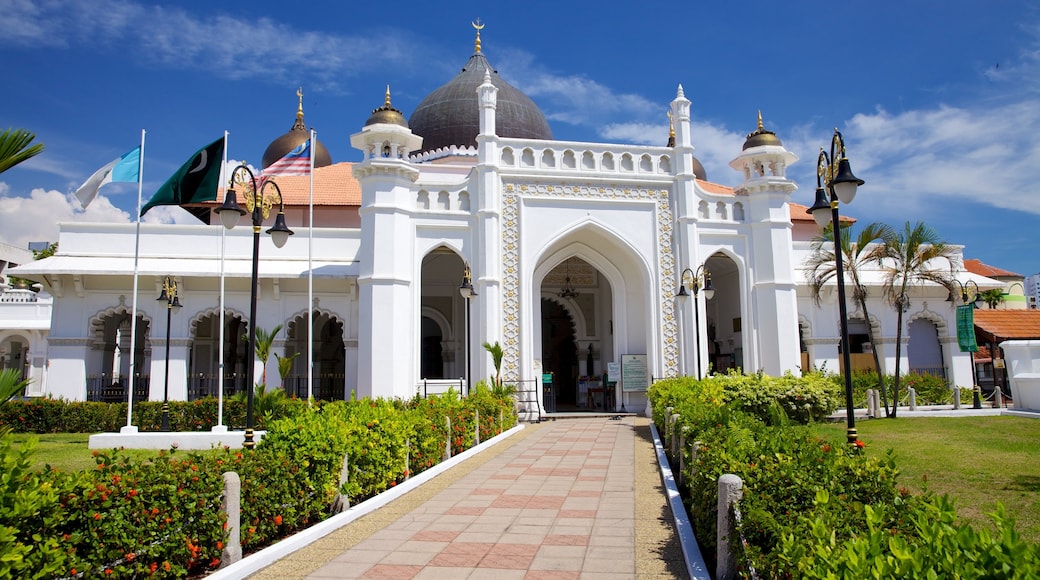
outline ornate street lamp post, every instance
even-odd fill
[[[711,300],[715,293],[712,283],[710,273],[703,263],[694,271],[689,268],[684,269],[680,277],[680,288],[676,296],[682,300],[689,296],[686,289],[686,281],[689,277],[694,299],[695,329],[696,343],[695,358],[698,380],[702,379],[701,362],[701,345],[699,329],[699,292],[703,288],[706,300]]]
[[[271,208],[276,203],[280,206],[273,226],[265,232],[270,235],[275,246],[281,249],[294,232],[287,227],[285,220],[283,199],[278,185],[271,179],[264,180],[258,189],[254,173],[243,163],[234,169],[232,174],[231,183],[222,206],[215,210],[226,228],[232,229],[243,214],[251,213],[253,230],[252,264],[248,352],[252,361],[247,367],[247,422],[244,437],[243,447],[250,449],[255,446],[253,429],[254,423],[254,385],[256,346],[256,320],[258,279],[260,231],[264,219],[268,218]],[[238,204],[235,187],[242,187],[247,210],[241,209]],[[264,195],[270,186],[274,191]]]
[[[838,294],[843,372],[845,386],[847,419],[847,440],[849,444],[856,444],[858,438],[855,426],[848,327],[848,319],[843,266],[844,258],[841,248],[841,228],[839,212],[839,204],[849,204],[854,199],[858,187],[865,182],[853,175],[846,154],[845,145],[841,133],[835,128],[830,147],[830,156],[821,147],[817,167],[817,187],[814,205],[807,210],[822,229],[829,223],[833,226],[834,249]]]
[[[465,266],[464,277],[459,289],[460,294],[465,300],[465,332],[466,354],[466,395],[469,395],[471,387],[471,365],[470,310],[470,303],[472,298],[478,295],[472,284],[470,267],[466,264]]]
[[[164,394],[162,409],[161,430],[165,432],[170,431],[169,414],[169,369],[170,345],[172,313],[180,310],[182,305],[179,300],[177,283],[167,275],[164,280],[161,293],[157,300],[166,302],[167,312],[167,321],[165,351],[165,371]],[[130,375],[131,389],[133,388],[133,374]]]

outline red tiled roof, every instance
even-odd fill
[[[705,180],[697,179],[697,184],[708,193],[727,195],[734,195],[734,190],[733,188]]]
[[[353,177],[353,163],[341,162],[329,166],[316,168],[314,174],[314,191],[313,198],[315,206],[334,206],[359,207],[361,202],[361,190],[359,182]],[[279,176],[274,178],[283,197],[284,203],[286,207],[301,206],[309,206],[310,188],[310,177],[305,175]],[[223,202],[225,191],[219,190],[216,202],[199,205],[206,206],[216,206]],[[245,201],[243,191],[237,190],[238,203],[244,208]]]
[[[998,343],[1008,339],[1040,339],[1040,310],[1003,310],[979,309],[974,312],[974,322],[979,338],[986,342]]]
[[[966,270],[971,273],[987,277],[1021,277],[1020,275],[1003,269],[988,265],[977,259],[964,259],[964,265]]]

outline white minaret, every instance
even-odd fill
[[[419,316],[416,310],[416,273],[411,214],[415,201],[411,186],[420,173],[407,159],[408,152],[421,148],[422,138],[412,133],[400,111],[391,106],[388,86],[384,106],[374,110],[361,132],[351,135],[351,145],[364,152],[366,158],[352,169],[361,187],[361,241],[359,253],[358,298],[359,337],[367,337],[358,344],[358,397],[411,397],[414,393],[414,357],[398,356],[402,348],[410,348]]]
[[[749,267],[754,273],[750,307],[754,313],[755,349],[759,360],[747,362],[745,367],[762,369],[768,374],[777,376],[787,371],[796,372],[800,367],[800,356],[795,273],[801,271],[793,261],[792,227],[789,204],[791,195],[797,188],[796,183],[786,177],[786,167],[797,160],[797,156],[784,148],[780,139],[771,131],[765,130],[759,112],[757,129],[748,135],[741,152],[729,165],[744,174],[744,180],[735,190],[736,196],[746,196],[750,228],[749,251]]]

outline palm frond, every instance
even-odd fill
[[[45,148],[42,143],[30,145],[36,135],[25,130],[10,128],[0,133],[0,174],[11,168],[42,152]]]

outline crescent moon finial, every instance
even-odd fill
[[[297,116],[302,118],[303,114],[302,100],[303,98],[302,86],[298,88],[296,94],[298,97],[298,109]]]
[[[479,17],[473,22],[470,23],[476,31],[475,52],[480,53],[481,51],[481,44],[480,31],[484,28],[485,24],[481,22]]]

